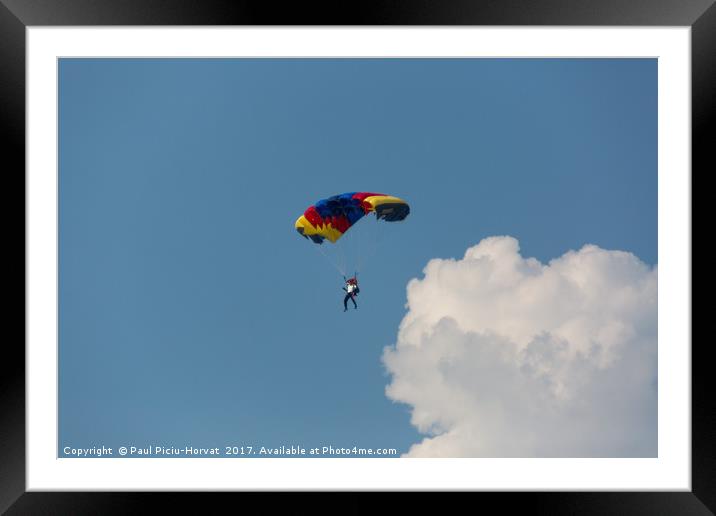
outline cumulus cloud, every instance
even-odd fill
[[[508,236],[488,237],[466,251],[463,259],[433,259],[425,266],[423,279],[412,279],[407,286],[408,311],[400,325],[397,342],[384,350],[383,361],[392,379],[385,392],[390,399],[412,406],[411,422],[427,437],[412,446],[406,456],[427,457],[648,457],[657,455],[657,268],[647,266],[631,253],[588,245],[545,263],[520,256],[518,240]]]

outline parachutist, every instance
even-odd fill
[[[344,250],[339,242],[354,225],[367,216],[371,216],[374,225],[381,221],[388,223],[403,221],[410,213],[410,205],[405,201],[395,196],[372,192],[346,192],[322,199],[307,208],[294,224],[296,231],[303,237],[313,242],[312,246],[321,254],[342,274],[347,270],[344,263],[342,267],[325,252],[330,246],[325,243],[338,245],[340,250]],[[346,281],[344,303],[344,311],[346,311],[349,298],[353,303],[357,310],[356,296],[359,292],[356,273],[354,277]],[[361,257],[357,257],[357,263],[362,263]],[[358,252],[363,248],[358,245]]]
[[[346,280],[346,284],[342,288],[346,293],[343,303],[344,303],[344,312],[347,311],[347,303],[349,299],[353,302],[355,310],[357,308],[357,304],[355,300],[356,295],[360,292],[356,278],[355,277]]]

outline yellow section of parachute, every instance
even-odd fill
[[[372,207],[371,211],[375,211],[378,206],[385,204],[408,204],[403,200],[393,196],[383,195],[378,196],[374,196],[366,197],[363,201],[369,203]]]
[[[303,235],[307,237],[314,235],[318,235],[323,237],[334,243],[344,234],[336,229],[329,223],[316,227],[308,221],[304,215],[301,215],[297,220],[294,227]]]

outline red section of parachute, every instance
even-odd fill
[[[344,233],[348,230],[350,226],[350,222],[347,217],[343,216],[334,216],[331,221],[332,226],[336,229],[342,233]]]
[[[329,224],[335,229],[344,234],[351,226],[349,219],[344,216],[335,216],[328,218],[322,218],[313,205],[304,212],[304,215],[309,222],[316,228],[321,228]]]
[[[372,210],[372,206],[369,203],[365,202],[365,198],[373,196],[384,196],[385,194],[365,192],[358,192],[351,197],[360,201],[360,204],[363,209],[364,213],[368,214],[367,213]]]
[[[304,213],[304,215],[309,222],[316,228],[322,227],[325,223],[323,219],[316,210],[314,206],[310,206]]]
[[[376,193],[364,192],[358,192],[352,196],[352,198],[360,200],[361,202],[365,200],[365,198],[373,196],[385,196],[385,194]]]

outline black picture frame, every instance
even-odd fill
[[[712,140],[707,135],[714,134],[716,98],[716,9],[713,0],[599,0],[520,0],[484,1],[462,0],[384,0],[343,6],[284,2],[279,6],[272,2],[216,0],[65,0],[0,0],[0,111],[6,178],[18,179],[25,190],[25,29],[30,26],[139,25],[458,25],[691,26],[692,74],[692,169],[705,174],[716,169]],[[716,410],[713,393],[716,387],[707,356],[707,342],[692,344],[692,490],[688,492],[584,492],[472,493],[484,502],[499,503],[501,511],[524,510],[546,514],[713,514],[716,509]],[[151,503],[159,501],[168,512],[175,508],[207,513],[209,505],[225,503],[235,493],[133,493],[25,492],[25,349],[19,338],[5,338],[0,386],[0,511],[10,514],[130,514],[146,512]],[[352,509],[375,510],[359,496],[352,496]]]

